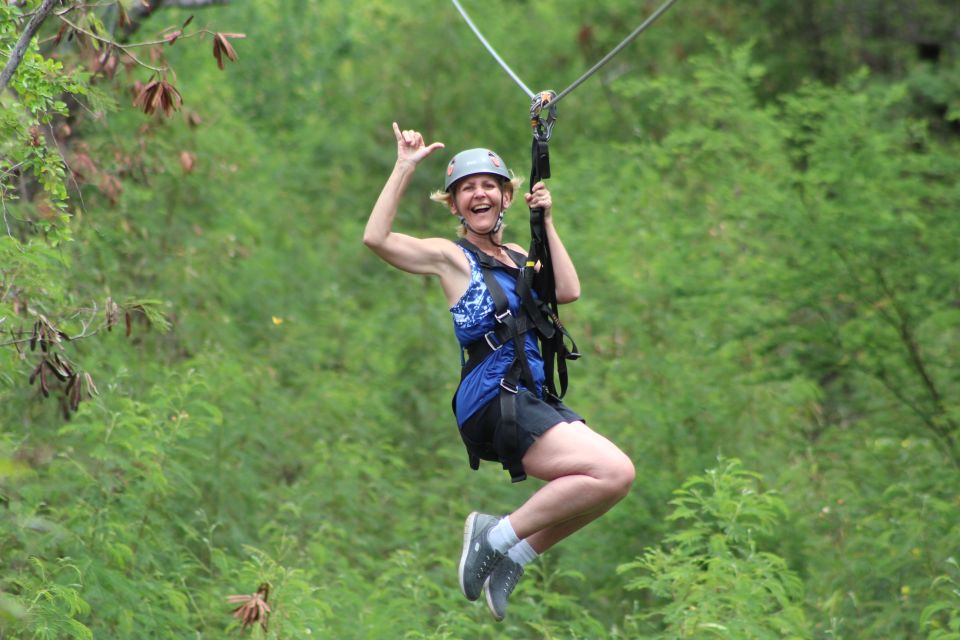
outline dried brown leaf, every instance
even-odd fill
[[[74,177],[79,181],[84,181],[96,175],[98,170],[92,159],[87,153],[77,151],[74,155],[70,164],[70,168]]]
[[[42,359],[38,364],[33,370],[29,378],[29,384],[33,385],[39,375],[40,375],[43,368],[44,360]]]
[[[76,411],[80,403],[82,390],[81,389],[80,377],[79,374],[74,374],[76,375],[72,378],[73,384],[70,390],[70,406],[73,411]]]
[[[64,391],[65,396],[69,397],[77,383],[79,378],[79,374],[73,372],[67,381]]]
[[[62,23],[55,36],[53,42],[54,47],[58,45],[69,28],[68,23]]]
[[[196,160],[196,156],[194,153],[187,151],[181,151],[179,155],[180,164],[184,173],[191,173],[194,168]]]
[[[107,78],[113,79],[118,68],[119,60],[118,56],[112,52],[99,59],[99,65],[96,70],[102,71]]]
[[[258,622],[265,631],[271,610],[267,602],[270,588],[268,583],[262,583],[255,594],[247,595],[231,595],[226,597],[229,603],[243,603],[234,610],[232,615],[242,621],[242,630]]]
[[[224,69],[224,65],[222,57],[223,53],[223,50],[221,42],[221,38],[218,36],[214,36],[213,53],[214,56],[217,61],[218,67],[222,70]]]
[[[105,195],[106,195],[112,204],[116,204],[120,195],[123,191],[123,186],[120,180],[115,176],[108,174],[103,174],[97,186],[100,191]]]
[[[85,372],[84,374],[84,379],[87,385],[87,389],[89,397],[100,396],[97,388],[93,381],[93,380],[89,373]]]
[[[133,104],[142,110],[148,115],[152,114],[155,109],[154,103],[156,94],[159,90],[160,86],[160,80],[154,79],[141,87],[134,100]]]
[[[53,354],[53,356],[47,360],[47,365],[51,372],[62,382],[67,381],[68,377],[67,370],[63,367],[63,363],[58,354]]]
[[[190,110],[186,110],[184,114],[187,122],[191,127],[195,127],[199,126],[202,122],[200,115],[196,111]]]
[[[245,34],[237,33],[216,32],[214,36],[213,54],[217,61],[218,67],[222,70],[225,68],[223,58],[224,54],[231,61],[236,62],[238,59],[236,52],[228,40],[231,38],[246,38]]]
[[[116,4],[119,10],[119,13],[117,23],[120,28],[123,29],[133,24],[123,2],[117,2]]]

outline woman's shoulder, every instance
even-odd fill
[[[521,254],[521,255],[527,256],[527,250],[515,243],[506,243],[504,246],[511,250]]]
[[[447,238],[441,237],[429,237],[422,240],[425,246],[429,247],[433,252],[445,255],[445,256],[458,258],[463,256],[463,252],[457,243]]]

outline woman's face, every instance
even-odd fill
[[[465,218],[469,228],[479,233],[485,233],[494,228],[500,215],[501,199],[504,210],[510,205],[511,195],[503,191],[501,187],[500,178],[491,174],[477,174],[465,178],[457,183],[454,193],[453,213]]]

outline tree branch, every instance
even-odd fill
[[[41,5],[32,16],[28,22],[26,27],[15,45],[5,66],[0,74],[0,94],[4,91],[23,58],[31,40],[58,0],[43,0]]]
[[[166,0],[165,4],[169,7],[194,8],[203,7],[213,5],[228,5],[230,0]]]
[[[912,330],[909,317],[905,309],[901,307],[889,286],[883,273],[878,267],[874,271],[883,291],[890,299],[899,320],[894,325],[907,352],[914,369],[919,376],[926,390],[937,413],[941,415],[948,415],[940,393],[930,374],[920,353],[919,346]],[[951,427],[955,428],[951,421],[947,420]]]
[[[98,35],[77,25],[61,15],[59,19],[76,31],[100,42],[105,45],[118,48],[126,55],[130,57],[135,63],[157,73],[165,72],[166,68],[160,68],[147,64],[128,51],[131,45],[123,46],[107,38]]]
[[[211,6],[229,4],[229,0],[148,0],[147,2],[139,3],[129,12],[130,24],[125,27],[117,39],[123,43],[139,29],[143,21],[156,11],[164,7],[173,8],[200,8]]]

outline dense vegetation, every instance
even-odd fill
[[[701,638],[960,639],[960,218],[960,18],[955,1],[746,2],[683,0],[609,66],[564,101],[551,150],[557,223],[579,268],[585,295],[562,311],[586,356],[574,366],[569,402],[631,455],[639,472],[633,491],[614,511],[531,566],[502,625],[460,596],[454,575],[463,516],[471,510],[508,511],[536,487],[536,480],[514,486],[493,464],[471,473],[448,408],[460,360],[436,283],[390,270],[360,244],[363,224],[395,157],[391,120],[456,148],[493,146],[524,176],[529,156],[528,100],[479,46],[451,5],[427,0],[331,2],[237,2],[198,9],[185,40],[159,46],[177,75],[112,62],[79,31],[53,46],[61,21],[50,15],[0,100],[0,332],[0,638],[219,638],[242,633],[226,597],[269,585],[270,620],[253,638]],[[506,60],[532,88],[562,89],[657,6],[652,2],[463,2]],[[426,197],[440,182],[443,157],[421,167],[398,219],[401,231],[451,236],[454,221]],[[184,97],[181,111],[146,115],[130,104],[151,79],[166,81]],[[4,64],[37,1],[0,6],[0,47]],[[191,14],[168,6],[115,38],[154,37]],[[107,34],[124,12],[109,3],[87,14],[86,29]],[[214,31],[246,33],[231,39],[238,61],[209,56]],[[523,214],[514,210],[510,239],[526,243]]]

